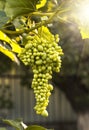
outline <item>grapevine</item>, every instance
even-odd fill
[[[22,52],[18,55],[22,62],[26,65],[28,65],[32,67],[33,73],[32,87],[34,91],[36,102],[36,104],[34,108],[37,114],[39,114],[43,116],[48,116],[47,107],[49,102],[49,98],[51,94],[52,89],[53,91],[53,87],[50,83],[51,78],[52,80],[52,74],[55,70],[55,72],[59,72],[61,67],[61,55],[63,55],[63,52],[61,48],[58,44],[59,40],[59,36],[57,35],[58,34],[54,35],[49,31],[47,27],[41,26],[43,27],[37,28],[39,29],[34,32],[36,33],[30,34],[30,33],[26,36],[24,42],[25,40],[25,48],[23,48]]]

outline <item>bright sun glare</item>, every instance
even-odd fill
[[[84,1],[79,4],[77,12],[79,14],[77,14],[79,19],[82,21],[80,22],[87,21],[89,22],[89,1],[85,2],[87,1]]]
[[[70,18],[74,18],[73,19],[78,26],[79,29],[82,37],[84,39],[89,38],[89,0],[78,0],[74,1],[74,2],[72,6]]]

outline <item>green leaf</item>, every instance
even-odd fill
[[[51,130],[53,129],[48,129],[41,126],[35,125],[31,125],[29,126],[24,130]]]
[[[12,51],[18,53],[20,53],[22,49],[19,45],[19,44],[16,43],[16,42],[12,40],[5,34],[1,31],[0,32],[0,40],[5,41],[5,42],[10,44],[12,48]]]
[[[0,127],[0,130],[6,130],[6,128],[2,127]]]
[[[86,39],[89,38],[89,25],[85,26],[86,25],[82,26],[79,26],[80,34],[81,32],[82,39]],[[88,24],[89,24],[89,23],[88,22]]]
[[[6,3],[6,5],[5,10],[8,16],[12,17],[16,17],[20,15],[28,14],[32,12],[36,11],[36,4],[40,1],[38,0],[7,0]]]
[[[6,24],[9,19],[9,17],[7,17],[4,11],[0,11],[0,27],[1,29],[3,25],[4,26]]]
[[[48,0],[40,0],[40,1],[36,6],[37,9],[44,7],[47,1]]]
[[[10,125],[14,127],[15,128],[17,129],[15,130],[23,130],[23,127],[21,125],[21,121],[9,120],[3,120],[5,123]]]
[[[19,62],[17,58],[14,53],[10,51],[6,48],[5,47],[0,45],[0,51],[7,56],[13,61],[17,63],[18,65],[19,63]]]

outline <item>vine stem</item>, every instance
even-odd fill
[[[52,21],[57,15],[58,13],[59,15],[65,12],[69,11],[69,8],[61,10],[63,9],[61,7],[60,9],[60,5],[58,9],[55,9],[57,10],[53,13],[48,13],[34,12],[31,14],[36,15],[45,16],[49,16],[49,18],[47,20],[40,22],[33,27],[28,29],[24,29],[16,31],[6,30],[7,29],[2,29],[0,30],[7,34],[15,35],[19,35],[24,33],[28,33],[34,30],[40,28],[38,27],[44,26],[52,22]]]

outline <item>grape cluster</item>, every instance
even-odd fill
[[[49,80],[52,79],[52,75],[53,71],[58,72],[60,71],[61,63],[61,56],[63,53],[61,47],[58,45],[59,39],[58,35],[55,35],[55,36],[49,31],[47,27],[42,26],[42,27],[38,29],[37,34],[36,34],[32,36],[30,35],[26,36],[27,43],[26,41],[25,47],[21,53],[19,55],[20,59],[24,62],[25,65],[30,65],[32,68],[34,76],[33,75],[32,87],[34,91],[36,102],[36,106],[34,108],[37,114],[43,115],[44,116],[48,116],[48,113],[46,109],[48,105],[49,101],[49,98],[51,94],[52,89],[53,91],[53,87],[50,83]]]

